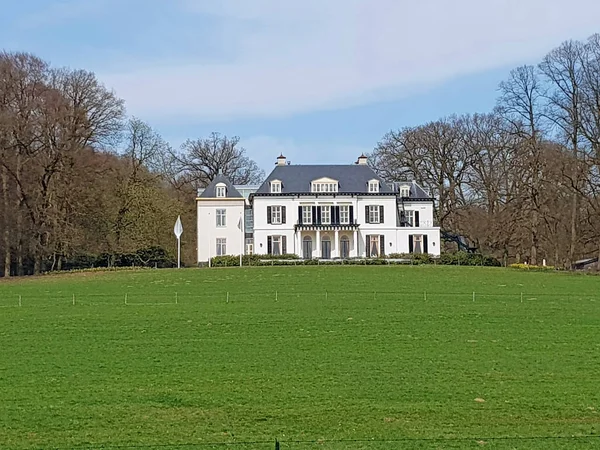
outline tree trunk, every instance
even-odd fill
[[[569,268],[572,268],[572,265],[575,259],[576,246],[577,242],[577,225],[578,199],[578,195],[576,192],[573,198],[571,216],[571,229],[569,253],[569,259],[568,264]]]
[[[11,259],[10,224],[10,205],[8,191],[8,176],[6,167],[3,167],[2,174],[3,205],[4,209],[4,231],[3,235],[4,245],[4,277],[11,277]]]
[[[23,234],[22,230],[23,225],[22,208],[22,192],[20,183],[21,179],[21,156],[18,152],[17,156],[16,167],[16,178],[18,182],[16,184],[17,191],[16,200],[16,221],[15,234],[16,232],[15,240],[17,244],[16,253],[16,260],[17,264],[16,271],[18,276],[24,276],[24,268],[23,264],[24,260],[23,251]]]

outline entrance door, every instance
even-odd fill
[[[370,238],[370,247],[369,245],[370,253],[370,257],[375,258],[379,257],[379,251],[380,239],[379,235],[371,235]]]
[[[321,257],[324,259],[331,259],[331,242],[329,237],[325,236],[322,240],[322,248]]]
[[[349,253],[350,249],[349,240],[348,236],[344,235],[342,237],[341,235],[340,248],[340,254],[341,258],[349,258]]]
[[[305,236],[303,239],[303,258],[306,259],[312,259],[312,240],[310,236]]]

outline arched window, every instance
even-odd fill
[[[313,257],[312,242],[312,238],[309,236],[305,236],[303,239],[302,249],[303,251],[303,258],[306,259],[312,259]]]
[[[348,236],[346,235],[342,235],[340,239],[340,257],[343,258],[349,258],[350,248],[350,241]]]

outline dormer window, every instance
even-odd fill
[[[334,180],[327,178],[323,178],[321,179],[312,181],[311,186],[311,192],[316,193],[334,193],[338,192],[338,182]]]
[[[370,182],[369,180],[368,189],[369,193],[378,193],[379,191],[379,181],[377,180],[371,180]]]
[[[408,198],[410,195],[410,187],[408,186],[401,186],[400,189],[400,196],[406,198]]]
[[[216,197],[218,198],[222,198],[226,197],[226,185],[224,184],[218,184],[216,187]]]
[[[282,191],[282,185],[280,181],[276,180],[275,180],[271,182],[271,193],[281,193]]]

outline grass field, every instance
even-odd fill
[[[281,449],[506,448],[600,448],[600,360],[600,277],[550,273],[533,273],[494,268],[414,266],[286,267],[170,270],[83,274],[0,281],[0,449],[67,448],[213,449],[273,449],[275,437],[281,441]]]

